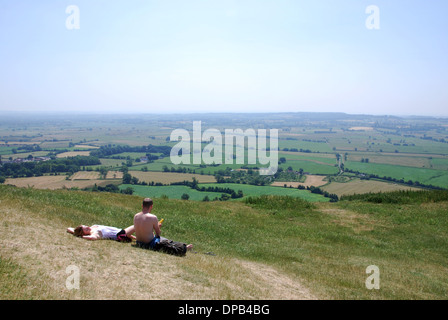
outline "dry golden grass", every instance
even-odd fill
[[[373,127],[367,127],[359,126],[357,127],[353,127],[349,128],[349,130],[362,131],[372,131],[373,129]]]
[[[73,181],[76,180],[92,180],[99,179],[100,177],[100,173],[95,171],[81,171],[77,172],[73,175],[72,175],[70,179]]]
[[[0,141],[0,145],[6,145],[6,144],[11,146],[18,145],[33,145],[37,143],[33,141],[25,141],[27,142],[19,141],[8,141],[8,143],[5,142],[7,141]]]
[[[373,180],[362,180],[356,179],[349,182],[343,183],[336,182],[332,182],[328,185],[322,187],[323,190],[340,196],[345,195],[360,194],[372,192],[372,193],[379,192],[386,192],[402,190],[420,190],[420,189],[397,184],[393,183],[382,182]]]
[[[296,188],[300,185],[301,185],[306,187],[311,186],[319,187],[324,185],[328,182],[323,180],[327,177],[323,176],[315,175],[307,175],[306,178],[305,182],[293,182],[295,181],[288,182],[284,182],[278,181],[271,184],[273,186],[285,187],[284,186],[286,183],[287,187],[291,187]]]
[[[74,157],[77,156],[88,156],[90,155],[90,151],[69,151],[71,152],[66,152],[58,154],[57,157],[58,158]]]
[[[98,149],[101,147],[89,145],[78,145],[80,144],[74,146],[76,147],[73,148],[79,148],[94,149]]]
[[[119,171],[108,171],[106,177],[106,179],[122,179],[123,177],[123,172]]]
[[[371,216],[367,215],[360,215],[357,213],[350,210],[338,208],[333,206],[329,203],[320,203],[320,210],[321,212],[330,216],[333,218],[332,223],[345,227],[351,228],[356,234],[359,234],[366,231],[368,232],[373,230],[377,227],[385,228],[386,226],[378,223],[378,221],[374,220]]]
[[[92,180],[66,180],[66,176],[39,176],[41,177],[18,178],[10,178],[6,179],[5,184],[13,185],[19,187],[33,187],[37,189],[49,189],[53,190],[67,188],[85,188],[94,186],[95,184],[103,186],[110,182],[103,180],[94,179]]]
[[[167,184],[175,182],[181,182],[185,180],[192,181],[193,177],[197,179],[199,183],[215,183],[216,179],[211,175],[205,175],[184,173],[164,172],[154,172],[132,171],[128,171],[132,176],[137,177],[140,181],[144,181],[148,183],[152,181]]]

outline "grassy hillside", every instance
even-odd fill
[[[269,299],[448,299],[448,201],[421,200],[378,204],[361,199],[331,203],[310,203],[298,198],[268,197],[247,202],[201,202],[170,199],[155,199],[154,213],[160,218],[165,218],[163,233],[165,237],[194,244],[196,253],[190,253],[182,258],[136,248],[132,245],[108,241],[91,242],[71,236],[65,232],[67,227],[82,224],[101,224],[125,227],[132,224],[132,216],[141,209],[141,196],[61,190],[54,191],[12,187],[1,185],[0,190],[0,247],[0,299]],[[70,291],[64,286],[67,278],[66,268],[71,265],[79,266],[81,276],[80,289]],[[371,265],[379,266],[381,285],[379,290],[366,290],[366,268]]]

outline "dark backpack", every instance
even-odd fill
[[[183,256],[185,255],[187,251],[186,244],[184,243],[178,242],[164,238],[159,241],[161,242],[156,243],[154,250],[157,251],[161,251],[170,254],[178,256]]]

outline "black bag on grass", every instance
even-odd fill
[[[183,256],[185,255],[187,251],[186,244],[184,243],[179,242],[171,240],[165,238],[161,238],[160,242],[156,243],[154,250],[157,251],[161,251],[170,254],[178,256]]]

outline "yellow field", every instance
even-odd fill
[[[75,148],[81,148],[94,149],[98,149],[100,148],[96,146],[86,145],[75,145]]]
[[[78,171],[80,172],[76,172],[72,177],[71,175],[71,180],[92,180],[99,179],[100,177],[100,173],[95,171]]]
[[[29,141],[25,142],[21,141],[8,141],[8,143],[5,142],[7,141],[0,141],[0,145],[6,145],[6,144],[11,146],[18,145],[29,145],[40,144],[40,142]]]
[[[160,183],[167,184],[175,182],[181,182],[185,180],[192,181],[193,177],[197,179],[199,183],[215,183],[216,179],[211,175],[190,174],[186,173],[159,172],[152,172],[132,171],[128,171],[132,176],[137,177],[140,181],[144,181],[148,183],[154,181],[155,183],[159,182]]]
[[[90,151],[73,151],[71,152],[65,152],[57,155],[57,158],[62,158],[79,156],[88,156],[90,155]]]
[[[108,171],[107,176],[106,174],[106,179],[122,179],[123,177],[123,172],[119,171]]]
[[[373,129],[373,127],[365,127],[359,126],[361,127],[352,127],[348,129],[350,130],[359,131],[359,130],[363,131],[361,130],[368,131],[372,131]]]
[[[386,192],[402,190],[418,190],[420,189],[397,184],[370,180],[362,180],[356,179],[349,182],[344,183],[336,182],[332,182],[328,185],[322,187],[323,190],[337,195],[339,196],[346,195],[360,194],[372,192],[372,193],[379,192]]]
[[[46,151],[37,151],[35,152],[25,153],[9,154],[3,155],[1,156],[3,160],[11,158],[12,159],[22,158],[26,158],[30,155],[32,155],[34,157],[38,157],[47,156],[48,152]]]
[[[273,186],[285,187],[284,186],[286,183],[287,187],[290,187],[296,188],[300,185],[301,185],[306,187],[311,186],[319,187],[326,184],[328,182],[323,180],[327,177],[326,176],[312,175],[307,175],[306,178],[305,182],[293,182],[295,181],[288,182],[284,182],[278,181],[271,184]]]
[[[51,190],[67,188],[75,188],[73,187],[82,188],[91,187],[95,185],[102,186],[111,183],[110,181],[102,180],[75,180],[77,181],[70,180],[66,180],[66,176],[39,176],[41,177],[19,178],[12,179],[10,178],[6,179],[5,184],[13,185],[19,187],[33,187],[37,189],[49,189]]]
[[[20,187],[33,187],[39,189],[51,189],[51,190],[76,187],[81,188],[91,187],[95,184],[102,186],[109,184],[114,179],[119,180],[123,178],[123,173],[118,171],[109,171],[105,179],[100,180],[100,173],[95,171],[79,171],[70,177],[70,180],[66,180],[66,175],[54,176],[46,176],[23,178],[8,178],[4,183]],[[153,181],[156,183],[159,182],[165,184],[169,184],[175,182],[180,182],[185,180],[192,181],[194,176],[200,183],[212,183],[216,182],[214,176],[208,175],[191,174],[164,172],[152,172],[130,171],[129,173],[133,176],[137,177],[140,181],[144,181],[149,183]]]

